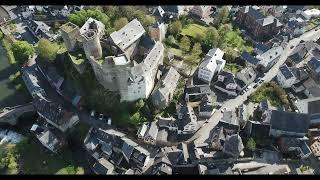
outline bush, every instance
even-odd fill
[[[246,148],[250,151],[252,152],[255,151],[256,147],[256,143],[253,138],[249,138],[246,144]]]
[[[4,48],[6,51],[9,62],[9,63],[13,65],[17,63],[16,62],[15,58],[11,49],[11,44],[7,41],[9,40],[3,39],[2,41]]]

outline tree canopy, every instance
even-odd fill
[[[175,36],[179,34],[181,32],[182,26],[181,22],[178,20],[175,21],[169,24],[168,28],[168,32],[173,35]]]
[[[225,6],[223,6],[220,11],[218,15],[218,22],[216,23],[220,23],[224,24],[228,22],[229,20],[229,11],[227,7]]]
[[[53,62],[56,58],[57,53],[60,47],[57,43],[53,42],[55,43],[50,42],[48,39],[43,38],[39,40],[38,45],[36,48],[36,50],[39,56],[42,60],[47,60],[45,61]]]
[[[191,54],[196,56],[200,56],[202,53],[202,48],[200,43],[195,43],[191,51]]]
[[[17,41],[15,42],[14,42],[11,49],[16,60],[17,64],[21,66],[23,64],[28,61],[29,57],[33,56],[35,52],[33,46],[26,41]]]
[[[249,138],[246,144],[246,148],[250,151],[252,152],[255,151],[256,147],[256,143],[253,138]]]
[[[179,45],[181,50],[185,52],[183,53],[187,53],[190,49],[190,40],[187,36],[183,36],[180,41],[180,44]]]
[[[105,27],[107,30],[110,26],[111,28],[110,22],[110,18],[104,13],[97,9],[92,10],[90,9],[88,10],[81,10],[71,14],[68,16],[68,20],[73,23],[79,26],[82,26],[86,21],[86,20],[90,18],[90,17],[102,22],[105,26]]]
[[[218,46],[218,42],[220,37],[219,36],[218,30],[216,28],[212,27],[211,27],[207,29],[206,35],[204,43],[210,47],[216,47]]]
[[[119,30],[127,24],[128,24],[128,19],[124,17],[120,18],[114,21],[114,24],[113,24],[116,31],[118,31]]]

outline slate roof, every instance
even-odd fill
[[[250,6],[246,6],[239,9],[239,10],[243,12],[248,14],[248,15],[256,20],[261,19],[263,19],[265,16],[255,9]]]
[[[241,58],[243,59],[248,63],[253,65],[257,65],[260,60],[254,57],[249,53],[245,51],[241,54]]]
[[[313,72],[320,75],[320,60],[315,58],[316,57],[312,57],[310,61],[308,61],[308,65]]]
[[[255,46],[255,52],[258,54],[262,54],[269,50],[270,48],[270,47],[264,44],[259,42],[259,44],[258,42]]]
[[[307,133],[309,126],[310,122],[310,118],[308,114],[297,113],[291,112],[280,111],[272,110],[271,113],[271,118],[270,123],[271,127],[269,128],[273,129],[291,132],[300,133]]]
[[[280,65],[279,69],[281,73],[286,79],[289,79],[295,76],[293,74],[286,64],[285,64],[281,66]]]
[[[137,19],[134,19],[118,31],[113,32],[110,36],[114,43],[120,47],[120,49],[124,50],[141,37],[145,32],[145,30],[141,24]]]
[[[314,97],[316,98],[311,98],[300,100],[297,101],[296,105],[300,113],[304,113],[313,114],[320,113],[320,97]]]
[[[320,86],[311,78],[310,78],[304,82],[303,85],[309,92],[313,97],[320,97]]]
[[[60,145],[60,141],[55,134],[48,129],[43,129],[45,130],[41,133],[36,135],[40,142],[49,149],[53,152],[57,152],[57,150],[61,147]]]
[[[225,143],[224,142],[223,152],[234,157],[238,157],[244,148],[241,137],[237,134],[230,135],[232,136],[227,135]]]
[[[153,15],[156,16],[163,17],[165,12],[161,6],[159,6],[154,10]]]

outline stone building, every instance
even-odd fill
[[[82,46],[85,53],[86,57],[91,65],[97,79],[104,88],[112,91],[119,92],[122,101],[133,101],[142,98],[148,98],[155,84],[155,79],[159,77],[158,68],[163,62],[164,45],[161,42],[152,40],[147,34],[140,22],[136,18],[119,30],[112,33],[109,38],[105,39],[102,38],[104,34],[104,25],[100,22],[91,18],[89,18],[85,25],[80,29],[75,25],[71,23],[67,23],[61,27],[62,36],[65,42],[68,51],[73,51]]]

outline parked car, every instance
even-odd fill
[[[252,87],[255,88],[259,85],[257,84],[256,84]]]
[[[94,117],[95,115],[95,110],[92,110],[90,114],[91,117]]]
[[[112,120],[109,116],[107,123],[109,125],[111,125],[112,121]]]

